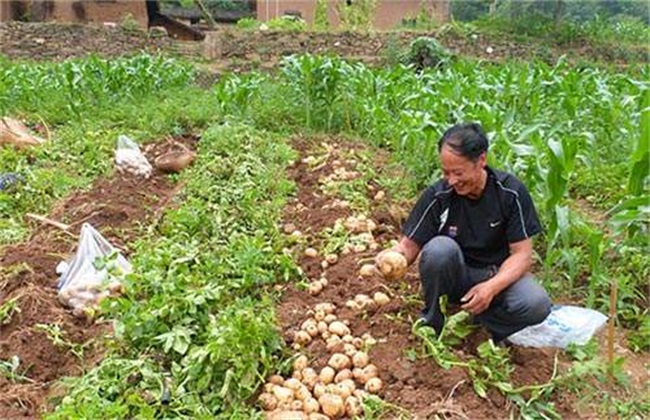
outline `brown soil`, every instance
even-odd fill
[[[133,54],[141,51],[156,52],[161,51],[200,59],[211,72],[234,71],[246,71],[252,68],[273,68],[287,55],[304,53],[337,55],[371,64],[379,64],[403,51],[415,39],[422,36],[434,37],[445,47],[455,54],[472,57],[487,61],[499,61],[508,59],[539,60],[554,63],[563,55],[571,62],[577,62],[583,59],[625,67],[626,63],[649,61],[647,44],[636,48],[622,49],[619,45],[605,46],[581,42],[563,47],[550,46],[530,41],[513,41],[504,36],[493,36],[482,32],[473,36],[459,34],[453,31],[421,32],[406,31],[362,33],[345,31],[327,32],[239,31],[230,26],[224,26],[207,33],[204,41],[189,42],[173,40],[167,37],[151,37],[147,32],[139,30],[128,30],[121,27],[109,28],[103,26],[74,24],[6,22],[0,24],[0,53],[11,59],[56,60],[86,56],[91,53],[104,57],[113,57]]]
[[[89,223],[103,234],[109,242],[121,249],[128,258],[128,244],[136,240],[141,223],[155,221],[163,207],[169,204],[177,189],[165,175],[156,171],[149,180],[116,173],[113,177],[98,179],[89,191],[74,193],[53,209],[48,217],[70,224],[70,234],[48,225],[34,225],[33,232],[27,243],[0,249],[0,305],[17,297],[19,312],[14,313],[7,325],[0,325],[0,360],[10,360],[14,355],[19,357],[20,365],[16,372],[29,379],[12,382],[4,375],[0,375],[0,418],[36,418],[40,412],[48,408],[48,398],[57,394],[52,383],[65,376],[79,375],[101,357],[101,335],[111,333],[108,323],[87,321],[76,318],[57,301],[55,266],[62,260],[70,258],[75,250],[78,234],[82,223]],[[83,347],[83,357],[77,357],[68,346],[56,346],[44,331],[38,328],[36,324],[56,324],[61,328],[65,340]],[[150,161],[172,147],[168,141],[147,146],[145,151]],[[197,140],[192,137],[177,139],[193,148]]]
[[[298,245],[294,250],[305,276],[312,281],[324,275],[330,283],[315,297],[297,286],[287,286],[277,312],[286,341],[292,344],[293,334],[307,317],[306,313],[318,302],[331,302],[337,306],[336,314],[339,319],[348,321],[353,336],[360,336],[368,331],[378,342],[369,352],[371,362],[379,367],[379,375],[385,385],[380,395],[387,401],[406,409],[412,418],[477,418],[508,418],[513,406],[495,389],[490,390],[486,399],[480,398],[473,389],[471,379],[465,369],[456,367],[446,370],[441,368],[431,358],[415,357],[411,354],[421,355],[422,343],[411,334],[411,326],[420,308],[418,277],[412,268],[402,283],[389,283],[378,276],[363,279],[357,275],[361,263],[370,261],[376,252],[370,251],[340,255],[337,263],[324,270],[321,266],[322,255],[312,258],[304,256],[302,251],[307,245],[317,249],[324,244],[318,238],[318,233],[334,225],[335,221],[351,214],[349,209],[322,209],[334,199],[323,195],[319,187],[319,178],[331,173],[333,160],[338,159],[337,153],[332,153],[326,162],[315,170],[311,169],[301,160],[290,169],[290,175],[298,185],[296,197],[285,210],[284,221],[292,224],[309,238],[304,245]],[[557,349],[513,348],[509,349],[514,370],[511,379],[515,387],[547,383],[553,376]],[[387,305],[368,312],[363,316],[345,307],[345,302],[360,293],[372,296],[377,290],[391,295],[391,302]],[[388,214],[388,209],[385,201],[381,204],[374,203],[372,219],[388,226],[381,226],[374,232],[376,240],[385,245],[386,241],[397,238],[395,222]],[[310,360],[310,366],[318,371],[325,366],[332,353],[326,349],[324,341],[319,338],[314,340],[304,349]],[[489,337],[485,330],[477,330],[453,351],[462,359],[465,355],[476,354],[476,347]],[[566,418],[576,417],[573,406],[577,399],[569,393],[553,395],[556,410]],[[294,143],[303,158],[314,153],[315,142],[299,140]],[[343,143],[330,140],[338,151],[363,147],[348,140]],[[632,375],[647,378],[642,369]],[[560,370],[569,364],[560,357]],[[378,154],[375,159],[382,162],[386,158]]]

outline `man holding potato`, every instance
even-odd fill
[[[398,253],[403,254],[408,266],[420,256],[419,268],[425,303],[421,316],[423,322],[440,333],[445,321],[439,305],[439,297],[446,294],[450,302],[457,303],[473,315],[475,320],[486,325],[496,343],[527,326],[542,322],[550,312],[551,302],[546,292],[534,279],[530,272],[533,250],[532,237],[542,230],[531,198],[525,186],[513,175],[490,168],[487,164],[488,139],[479,124],[459,124],[448,129],[439,141],[438,146],[443,178],[425,190],[415,205],[402,229],[402,237],[396,246],[379,254],[375,260],[380,268]]]

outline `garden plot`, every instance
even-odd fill
[[[0,293],[0,317],[13,320],[1,327],[0,390],[14,402],[1,402],[2,414],[36,416],[37,405],[54,410],[45,418],[262,418],[256,397],[294,374],[292,367],[308,366],[304,380],[331,363],[340,369],[345,359],[330,362],[333,352],[350,352],[354,365],[365,365],[362,349],[375,369],[340,381],[365,390],[369,377],[377,378],[367,391],[379,396],[365,399],[363,419],[428,417],[469,418],[647,417],[647,306],[644,291],[648,271],[646,215],[640,207],[648,136],[650,95],[640,69],[621,75],[593,67],[575,69],[563,61],[552,67],[541,64],[489,64],[459,59],[446,70],[417,73],[406,67],[373,69],[332,57],[304,56],[287,58],[278,75],[224,76],[210,91],[192,88],[192,66],[144,56],[106,62],[95,57],[54,66],[5,62],[1,73],[11,90],[1,102],[10,113],[49,122],[59,140],[28,155],[0,149],[3,172],[30,168],[30,194],[2,197],[10,216],[3,243],[26,237],[30,229],[20,221],[26,212],[39,212],[77,227],[84,221],[100,225],[105,213],[81,192],[65,211],[63,205],[49,211],[53,202],[111,170],[114,138],[123,132],[150,138],[203,129],[197,162],[179,176],[183,199],[161,216],[171,186],[150,194],[144,187],[127,190],[125,204],[138,200],[153,208],[146,236],[130,222],[141,217],[126,211],[106,214],[102,233],[126,251],[135,271],[123,281],[128,293],[102,307],[116,334],[101,342],[63,309],[27,299],[54,302],[53,276],[35,274],[51,268],[73,250],[77,240],[49,227],[38,228],[24,246],[9,249],[0,260],[0,280],[25,278]],[[394,239],[416,193],[438,173],[436,142],[450,118],[481,121],[490,131],[495,166],[520,174],[531,192],[548,232],[535,244],[540,256],[536,273],[555,299],[608,312],[610,286],[618,284],[618,328],[614,360],[603,357],[604,339],[564,351],[495,348],[481,330],[471,332],[462,314],[450,308],[449,327],[440,341],[413,325],[421,304],[418,279],[413,271],[400,281],[386,281],[371,271],[360,280],[361,268]],[[49,360],[44,369],[11,357],[13,345],[34,353],[46,341],[48,356],[62,346],[70,359]],[[287,141],[287,133],[318,133],[325,137],[296,142],[300,159]],[[405,168],[404,173],[387,173],[386,156],[360,143],[391,149],[391,163]],[[580,214],[581,203],[604,215],[605,228]],[[348,331],[354,348],[325,341]],[[52,389],[59,374],[79,373],[92,363],[94,367]],[[117,195],[109,188],[97,193],[99,202],[116,203]],[[14,257],[31,246],[34,269]],[[30,325],[17,321],[40,311],[44,314]],[[19,386],[33,395],[16,400]],[[363,141],[328,137],[342,133]],[[46,407],[47,394],[59,397]],[[316,318],[329,321],[326,332]],[[97,335],[106,331],[98,318]],[[458,97],[474,99],[459,105]]]
[[[75,251],[78,233],[82,223],[88,223],[98,229],[112,243],[128,255],[130,243],[143,233],[142,223],[156,222],[163,207],[167,206],[177,190],[173,182],[160,172],[155,172],[149,179],[117,174],[112,177],[97,180],[90,190],[76,192],[53,208],[48,218],[69,224],[68,232],[48,225],[35,226],[28,242],[5,249],[0,258],[0,299],[3,303],[0,322],[0,359],[4,362],[0,367],[0,417],[34,416],[47,406],[47,398],[58,394],[52,383],[65,376],[76,376],[82,374],[86,366],[94,364],[102,355],[101,336],[111,332],[110,324],[76,318],[57,301],[55,268],[59,262],[66,259]],[[168,141],[150,145],[145,151],[150,161],[174,147]],[[197,139],[192,137],[176,139],[190,147],[194,147]],[[12,361],[13,365],[7,365],[5,361]]]
[[[369,356],[369,363],[376,367],[382,385],[373,393],[384,398],[384,403],[377,402],[378,406],[392,411],[394,416],[426,418],[437,414],[456,418],[489,418],[507,412],[513,403],[495,388],[488,385],[484,399],[477,394],[474,383],[482,379],[477,375],[473,376],[462,364],[478,358],[479,349],[488,337],[486,332],[477,330],[451,349],[460,365],[444,369],[426,355],[422,343],[412,331],[413,321],[420,308],[419,280],[413,267],[403,280],[389,283],[377,274],[365,277],[359,275],[361,265],[372,261],[378,250],[389,246],[389,241],[399,236],[398,222],[389,210],[390,197],[360,167],[365,165],[355,152],[364,147],[351,141],[341,142],[332,139],[328,142],[297,142],[302,158],[289,172],[300,188],[294,200],[286,210],[284,229],[295,241],[293,251],[310,283],[286,288],[278,312],[286,342],[294,348],[295,353],[307,356],[307,366],[317,373],[326,373],[334,353],[347,354],[351,360],[356,350],[365,350]],[[514,348],[511,356],[512,372],[509,378],[514,388],[523,387],[522,391],[547,386],[554,377],[556,351],[549,349],[532,349]],[[304,331],[314,319],[323,321],[322,306],[332,304],[336,307],[323,319],[330,326],[326,333],[323,324],[318,324],[312,336],[305,336]],[[340,341],[333,338],[331,325],[341,321],[351,332]],[[365,377],[352,367],[355,389],[367,390]],[[571,412],[570,402],[558,399],[556,410],[567,415]],[[278,407],[267,400],[274,387],[267,385],[264,390],[262,406]],[[340,191],[337,180],[360,187],[355,191]],[[377,293],[387,295],[391,301],[378,303],[371,298]],[[300,407],[300,403],[287,404],[277,401],[283,409]],[[293,378],[302,378],[302,372],[292,369]],[[345,372],[338,377],[339,386],[349,374]],[[365,223],[351,223],[360,216]],[[377,156],[372,159],[380,163],[385,157]],[[313,283],[322,282],[322,288],[314,288]],[[276,375],[271,382],[280,383]],[[323,392],[312,387],[314,394]],[[290,387],[297,384],[284,381]]]

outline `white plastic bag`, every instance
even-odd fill
[[[146,178],[150,177],[153,169],[151,165],[134,141],[125,135],[121,135],[118,137],[117,148],[115,154],[115,160],[117,167],[120,172],[127,172],[138,176],[142,176]]]
[[[549,315],[542,323],[527,327],[509,336],[507,340],[516,345],[527,347],[557,347],[564,348],[571,343],[582,345],[586,344],[591,338],[607,321],[607,316],[595,310],[573,306],[554,305]]]
[[[82,315],[85,309],[93,307],[102,299],[110,295],[119,295],[122,291],[122,285],[109,274],[116,274],[123,275],[131,272],[132,268],[130,263],[96,230],[90,225],[86,223],[82,225],[78,249],[74,257],[66,264],[59,264],[56,270],[63,269],[57,285],[59,301],[65,306],[72,307],[74,315]],[[103,262],[100,266],[97,262]]]

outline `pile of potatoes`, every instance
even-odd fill
[[[333,230],[338,231],[345,229],[352,233],[343,247],[341,251],[341,255],[348,255],[352,253],[359,253],[368,250],[375,251],[379,249],[380,245],[376,242],[372,233],[377,227],[376,223],[364,215],[351,216],[346,219],[340,219],[336,220]],[[324,256],[321,266],[324,270],[337,263],[340,257],[337,254],[332,253]],[[303,234],[291,223],[287,223],[282,227],[285,233],[298,238]],[[304,250],[304,255],[309,258],[317,258],[319,254],[318,250],[312,247],[309,247]]]
[[[124,292],[124,286],[118,281],[114,281],[104,286],[101,282],[89,283],[85,283],[81,282],[77,285],[73,284],[63,288],[58,294],[58,299],[61,304],[72,309],[73,316],[80,318],[86,318],[98,307],[102,300],[108,297],[114,297],[121,296]]]
[[[337,148],[335,145],[331,145],[325,142],[321,142],[320,146],[324,151],[324,153],[317,157],[313,155],[310,155],[302,159],[302,162],[312,167],[321,164],[329,159],[331,155],[337,152]]]
[[[338,320],[335,314],[335,305],[328,303],[319,303],[309,313],[310,317],[301,324],[300,329],[294,333],[294,348],[299,350],[314,340],[319,338],[325,340],[327,350],[333,353],[325,366],[319,371],[309,366],[308,356],[300,355],[294,360],[292,376],[286,379],[279,375],[272,375],[264,386],[264,391],[258,398],[259,405],[266,411],[268,419],[301,419],[316,420],[337,418],[345,416],[352,418],[363,414],[362,400],[366,395],[379,393],[383,386],[376,366],[370,363],[369,355],[363,350],[375,344],[376,340],[368,334],[358,337],[353,336],[346,322]]]
[[[327,254],[321,262],[321,266],[324,270],[338,262],[339,258],[337,254],[331,253],[332,254]],[[319,253],[315,248],[310,247],[305,249],[304,255],[309,258],[314,258],[318,257]]]
[[[375,240],[371,233],[366,232],[350,236],[348,239],[341,252],[342,255],[348,255],[352,253],[360,253],[364,252],[368,250],[374,251],[378,250],[380,246]]]
[[[326,210],[331,208],[334,209],[346,209],[350,207],[350,203],[346,200],[342,200],[337,198],[335,198],[329,203],[324,205],[322,208]]]
[[[377,227],[376,223],[373,220],[362,214],[355,216],[350,216],[342,222],[346,229],[353,233],[357,233],[370,232],[374,231]]]
[[[346,302],[345,306],[355,311],[372,310],[385,305],[390,302],[390,297],[384,293],[380,292],[375,292],[372,298],[370,296],[363,294],[359,294],[355,296],[355,298]]]
[[[322,277],[318,279],[311,282],[310,283],[308,290],[309,294],[313,296],[317,296],[329,283],[328,279],[324,276],[322,276]]]
[[[352,170],[347,170],[345,166],[346,165],[352,168],[356,167],[358,162],[354,159],[340,160],[342,159],[334,159],[332,162],[333,173],[324,178],[320,179],[322,183],[326,184],[338,181],[348,181],[357,178],[361,175],[358,171]]]
[[[341,255],[348,255],[352,253],[359,253],[368,250],[376,251],[381,247],[375,240],[372,232],[377,228],[377,224],[372,220],[363,215],[351,216],[346,219],[337,219],[332,230],[336,232],[347,230],[350,234],[347,241],[341,251]]]
[[[319,182],[327,188],[331,188],[336,189],[335,184],[342,181],[349,181],[353,180],[357,178],[362,174],[354,170],[350,171],[345,168],[339,165],[338,167],[335,166],[333,173],[327,176],[320,178]],[[333,165],[339,161],[334,161]]]

